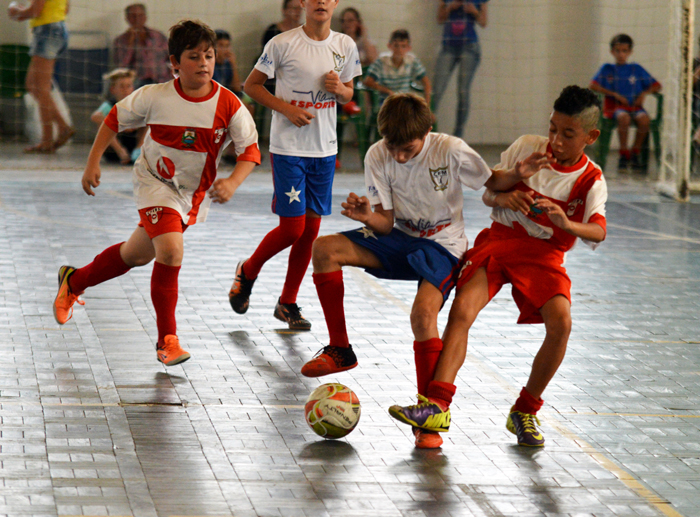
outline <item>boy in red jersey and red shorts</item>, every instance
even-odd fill
[[[594,143],[600,133],[596,126],[600,112],[600,102],[594,91],[570,85],[564,89],[554,104],[548,137],[529,135],[521,137],[502,154],[500,164],[494,169],[507,169],[533,152],[545,152],[554,158],[553,163],[504,192],[486,191],[483,198],[485,204],[493,208],[491,228],[482,231],[464,257],[455,298],[443,336],[443,347],[433,378],[419,404],[403,407],[394,405],[389,411],[394,418],[417,428],[443,432],[449,430],[451,401],[456,389],[454,382],[466,356],[468,332],[479,313],[506,283],[512,283],[513,297],[520,311],[519,323],[544,323],[546,331],[544,342],[534,360],[529,379],[509,413],[506,425],[508,430],[515,434],[519,445],[544,446],[544,439],[536,426],[539,422],[536,415],[543,403],[541,396],[564,358],[571,328],[571,283],[563,265],[566,251],[572,249],[578,237],[594,248],[606,238],[605,204],[607,197],[607,187],[600,168],[584,154],[585,147]]]
[[[303,317],[297,302],[297,295],[311,258],[313,243],[319,232],[321,216],[331,214],[332,188],[337,151],[337,118],[336,103],[347,104],[353,97],[353,78],[363,74],[355,42],[348,36],[331,30],[332,15],[340,0],[302,0],[307,17],[304,25],[277,35],[266,44],[262,54],[245,83],[245,92],[257,102],[273,110],[270,134],[270,147],[274,194],[271,209],[279,218],[279,225],[264,237],[252,255],[237,264],[234,281],[229,293],[229,301],[235,313],[244,314],[248,309],[252,287],[265,263],[283,250],[291,246],[285,281],[273,313],[274,317],[286,323],[291,330],[310,330],[312,324]],[[267,80],[276,79],[274,96],[263,86]]]
[[[124,274],[133,267],[145,265],[155,259],[151,281],[151,293],[158,328],[157,359],[169,367],[189,359],[190,354],[181,348],[176,333],[175,311],[178,295],[178,277],[183,255],[183,233],[188,226],[205,220],[211,202],[223,203],[229,200],[238,187],[260,161],[255,125],[250,114],[235,95],[212,80],[215,60],[216,34],[200,21],[184,20],[172,27],[168,43],[171,63],[178,77],[172,81],[142,87],[115,105],[101,126],[93,144],[82,180],[83,189],[89,195],[95,195],[92,189],[100,185],[100,158],[118,132],[147,126],[150,130],[144,140],[141,154],[134,167],[134,193],[140,218],[137,228],[128,240],[106,249],[84,268],[62,266],[59,271],[59,290],[54,303],[54,316],[60,325],[71,319],[74,302],[82,303],[78,298],[87,288]],[[225,147],[232,141],[239,159],[230,177],[216,180],[217,167]]]

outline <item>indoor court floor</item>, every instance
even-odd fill
[[[505,427],[506,416],[526,378],[543,336],[543,326],[516,325],[516,308],[505,288],[483,312],[474,326],[452,409],[452,425],[441,450],[416,450],[410,429],[389,417],[388,406],[414,401],[415,384],[409,314],[416,283],[379,280],[358,269],[345,270],[346,316],[360,366],[346,373],[314,380],[301,376],[299,367],[328,342],[327,331],[309,270],[298,300],[313,327],[310,332],[290,332],[271,315],[285,276],[286,252],[266,264],[253,291],[250,310],[243,316],[232,312],[227,297],[237,261],[248,256],[278,220],[270,211],[271,183],[268,158],[226,205],[213,208],[207,222],[187,230],[177,313],[180,340],[193,356],[188,362],[167,369],[155,359],[156,326],[150,296],[150,264],[88,291],[67,325],[56,325],[51,311],[60,265],[84,266],[101,250],[128,237],[137,223],[129,168],[106,167],[95,199],[81,191],[80,180],[88,146],[75,144],[51,156],[24,156],[18,143],[0,143],[0,510],[6,516],[432,516],[700,516],[700,203],[679,204],[656,194],[653,183],[640,176],[610,174],[607,240],[594,252],[580,243],[568,256],[567,267],[573,282],[573,330],[566,359],[546,392],[540,418],[547,445],[541,449],[520,448]],[[356,392],[363,406],[359,425],[345,440],[323,441],[305,423],[303,405],[312,389],[329,380],[344,383]],[[321,235],[359,226],[338,213],[348,191],[363,192],[362,173],[336,175],[333,215],[324,219]],[[490,220],[477,192],[465,193],[465,216],[470,242]],[[484,150],[488,163],[496,164],[497,152]],[[446,323],[449,303],[440,315],[440,328]]]

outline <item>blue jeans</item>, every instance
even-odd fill
[[[469,115],[470,99],[470,89],[472,81],[481,59],[481,50],[478,42],[466,43],[462,50],[456,50],[443,47],[438,56],[436,63],[433,95],[436,112],[448,84],[451,75],[455,67],[459,64],[459,69],[457,89],[458,93],[458,105],[454,135],[461,138]]]

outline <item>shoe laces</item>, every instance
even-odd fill
[[[240,273],[236,276],[236,280],[238,284],[238,293],[245,295],[250,295],[255,280],[251,280],[246,277],[241,269]]]
[[[521,413],[523,416],[523,420],[522,418],[524,432],[533,433],[533,434],[537,432],[535,421],[539,427],[540,423],[538,417],[534,415],[526,413]]]
[[[293,321],[299,321],[303,319],[301,312],[301,307],[294,303],[288,304],[280,304],[284,308],[287,313],[288,318]]]
[[[337,365],[342,365],[349,358],[345,357],[350,354],[344,353],[344,351],[352,352],[351,346],[346,348],[342,347],[328,345],[317,352],[318,353],[314,356],[314,360],[324,354],[332,358]]]

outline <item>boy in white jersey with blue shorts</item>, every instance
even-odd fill
[[[247,311],[253,284],[265,262],[291,245],[286,279],[273,315],[295,330],[309,330],[312,324],[302,316],[296,301],[298,290],[310,262],[312,245],[319,231],[321,216],[331,214],[331,193],[337,152],[336,103],[345,104],[353,98],[353,78],[362,74],[357,46],[350,37],[330,30],[332,15],[340,0],[301,0],[307,14],[304,26],[281,33],[270,40],[245,84],[245,92],[257,102],[273,110],[270,144],[274,189],[272,209],[279,217],[279,225],[265,236],[251,257],[238,263],[233,284],[229,294],[229,301],[234,311],[241,314]],[[271,78],[277,79],[274,97],[263,85]]]
[[[183,20],[171,28],[168,43],[171,64],[178,77],[168,82],[144,86],[115,104],[101,125],[90,152],[82,181],[83,190],[91,197],[101,181],[100,158],[119,131],[148,127],[141,154],[133,168],[134,195],[140,218],[137,228],[126,242],[113,245],[102,252],[89,264],[80,268],[62,266],[59,270],[59,291],[54,302],[54,314],[58,324],[65,324],[72,316],[73,304],[81,302],[78,297],[88,288],[124,274],[134,267],[146,265],[155,259],[151,280],[151,297],[155,311],[158,331],[157,358],[168,367],[190,359],[190,354],[181,347],[176,332],[175,312],[178,296],[178,278],[183,256],[183,232],[191,225],[205,221],[211,202],[223,203],[229,200],[240,184],[260,161],[255,124],[250,114],[233,93],[212,80],[214,70],[216,35],[207,25],[195,20]],[[232,142],[239,159],[229,178],[216,179],[218,165],[224,149]]]
[[[342,266],[362,267],[375,276],[403,280],[419,280],[419,285],[410,318],[415,339],[414,348],[419,393],[425,394],[442,347],[437,326],[437,315],[455,284],[459,260],[467,249],[467,239],[464,230],[462,185],[475,190],[485,186],[491,189],[508,189],[549,162],[544,153],[535,153],[518,162],[509,171],[491,171],[482,158],[461,139],[440,133],[431,133],[432,115],[424,99],[412,94],[402,93],[389,96],[378,114],[378,127],[383,139],[371,147],[365,159],[366,197],[351,193],[343,206],[343,215],[365,224],[362,228],[319,238],[313,246],[314,280],[329,330],[330,343],[301,368],[302,375],[316,377],[348,370],[357,366],[357,359],[348,340],[343,305],[344,288]],[[419,448],[442,440],[436,432],[416,430],[416,443]]]

